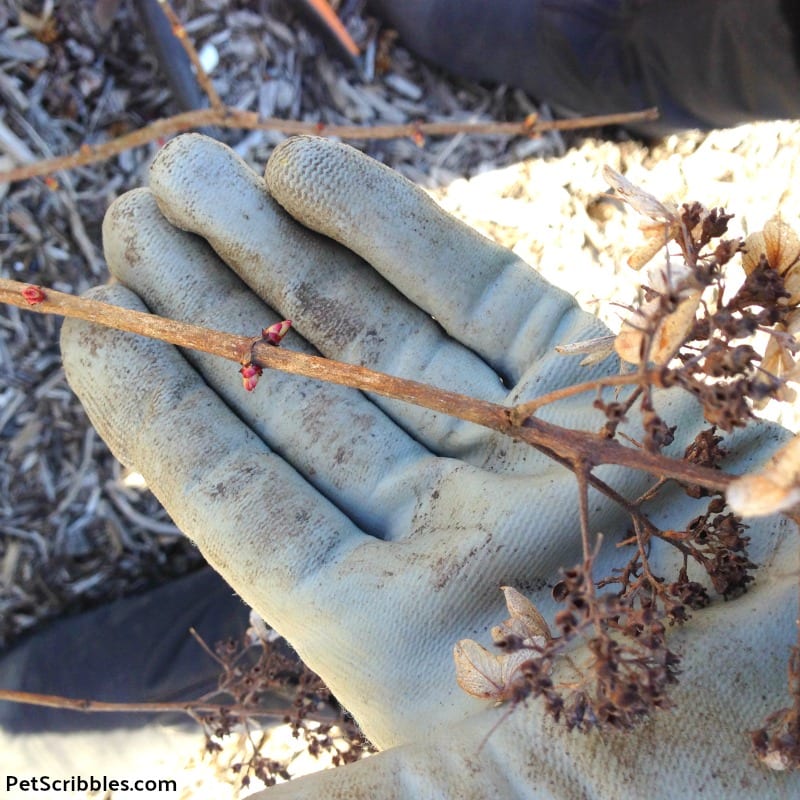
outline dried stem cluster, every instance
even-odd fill
[[[683,466],[719,476],[717,485],[683,479],[666,471],[637,499],[621,498],[591,475],[597,459],[569,445],[573,432],[561,431],[550,452],[575,473],[579,489],[579,511],[583,544],[583,562],[564,570],[553,597],[565,607],[555,615],[556,636],[548,630],[543,637],[533,610],[522,614],[508,603],[517,627],[513,635],[493,633],[497,656],[468,639],[458,643],[455,656],[460,685],[472,694],[517,704],[529,697],[542,697],[548,712],[572,729],[630,728],[652,711],[670,706],[668,687],[677,681],[680,659],[667,647],[666,629],[713,602],[708,584],[689,575],[704,572],[713,591],[727,600],[746,592],[757,566],[748,558],[744,523],[727,505],[725,490],[735,486],[736,510],[753,515],[782,511],[797,521],[800,468],[797,438],[784,447],[762,473],[731,481],[719,470],[726,454],[717,431],[746,426],[753,418],[752,408],[768,399],[787,400],[795,395],[786,383],[799,377],[796,364],[800,285],[800,239],[778,219],[744,242],[724,238],[730,216],[720,209],[707,210],[697,202],[670,208],[614,173],[607,177],[620,194],[651,221],[643,226],[647,241],[631,255],[631,264],[639,269],[669,243],[678,247],[643,287],[643,303],[634,309],[613,344],[621,357],[636,366],[636,373],[569,388],[514,409],[512,415],[523,418],[546,403],[592,387],[598,392],[594,405],[607,419],[599,434],[604,457],[617,436],[619,422],[638,412],[644,432],[643,441],[619,448],[661,461],[663,448],[673,443],[676,428],[655,411],[654,389],[685,390],[697,400],[710,427],[700,431],[684,453]],[[789,662],[789,689],[793,705],[773,714],[753,736],[755,753],[768,765],[781,769],[800,767],[800,639]],[[595,553],[599,544],[591,535],[588,495],[590,485],[627,511],[631,528],[618,536],[632,551],[627,563],[608,577],[595,575]],[[684,530],[662,530],[648,517],[648,505],[676,480],[690,498],[710,498],[705,512],[686,522]],[[650,545],[657,538],[680,551],[682,565],[676,575],[657,575],[649,561]],[[742,253],[747,278],[731,292],[726,277],[726,265]],[[627,397],[604,401],[603,387],[632,385]],[[762,356],[751,343],[756,330],[770,334],[766,351]],[[579,641],[588,655],[581,660],[574,653]]]
[[[283,723],[291,726],[293,737],[303,742],[308,752],[316,758],[324,752],[329,753],[335,766],[353,762],[372,749],[350,717],[340,708],[320,678],[271,637],[263,622],[258,617],[251,617],[253,623],[244,642],[230,639],[217,643],[213,650],[195,634],[196,638],[207,654],[217,662],[220,668],[218,687],[211,695],[232,698],[228,705],[197,705],[187,710],[202,726],[206,735],[206,751],[213,754],[222,750],[220,740],[232,733],[234,729],[243,728],[249,745],[242,757],[232,768],[242,786],[247,788],[253,776],[267,786],[275,785],[277,777],[287,780],[291,777],[286,765],[262,754],[262,747],[267,737],[251,720],[266,713],[265,701],[277,692],[285,694],[288,688],[292,696],[280,717]]]

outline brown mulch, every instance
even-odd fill
[[[631,298],[632,284],[622,264],[637,221],[617,205],[597,203],[605,187],[599,173],[605,162],[642,180],[648,190],[714,204],[740,203],[731,209],[741,216],[747,208],[761,224],[780,202],[794,214],[798,207],[795,173],[798,124],[771,123],[707,135],[689,133],[650,147],[615,132],[614,140],[552,134],[537,140],[460,136],[417,144],[407,139],[353,143],[430,190],[446,207],[529,260],[554,281],[579,292],[579,300],[615,324],[616,312],[593,302],[599,297]],[[3,307],[0,311],[0,647],[50,616],[73,612],[162,582],[202,565],[200,554],[179,534],[151,494],[118,464],[92,429],[64,379],[58,345],[59,320]],[[547,114],[522,93],[505,87],[489,88],[443,75],[416,60],[364,13],[361,2],[340,2],[340,14],[367,55],[364,73],[343,65],[283,2],[266,0],[258,5],[234,0],[188,0],[174,5],[198,49],[218,61],[210,76],[226,104],[272,116],[328,123],[402,123],[417,120],[521,120],[534,111]],[[0,1],[0,169],[99,143],[177,111],[128,2],[71,0],[27,2]],[[146,168],[159,143],[152,143],[110,160],[55,176],[0,186],[0,275],[79,294],[107,277],[99,238],[104,209],[122,192],[146,182]],[[226,131],[218,134],[260,171],[281,133]]]

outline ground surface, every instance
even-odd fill
[[[686,133],[649,146],[609,130],[565,138],[554,135],[538,140],[459,136],[417,144],[405,139],[361,144],[366,151],[426,187],[446,208],[513,250],[615,326],[619,312],[607,301],[627,302],[633,296],[636,277],[625,266],[625,257],[637,241],[635,216],[615,202],[597,202],[606,188],[599,171],[608,163],[657,196],[727,206],[741,232],[757,228],[778,209],[790,223],[800,216],[799,123],[763,123],[709,134]],[[0,647],[49,616],[72,612],[161,582],[200,566],[202,558],[179,534],[151,494],[117,464],[92,429],[64,379],[58,348],[59,321],[5,307],[0,312]],[[295,19],[285,2],[244,3],[225,0],[198,0],[176,4],[192,38],[208,57],[219,56],[211,76],[225,103],[269,115],[328,122],[389,123],[418,119],[522,119],[535,108],[529,99],[509,88],[487,88],[444,76],[419,63],[398,44],[385,50],[376,22],[363,14],[359,3],[342,3],[349,28],[361,45],[378,50],[376,76],[364,77],[327,54],[318,37]],[[101,141],[177,111],[127,2],[0,2],[0,169]],[[79,293],[106,278],[99,230],[105,208],[119,194],[144,182],[146,165],[159,145],[154,143],[105,162],[58,175],[55,183],[38,179],[0,187],[0,275]],[[260,171],[281,134],[226,132],[222,137]],[[798,416],[789,412],[784,421],[797,432]]]

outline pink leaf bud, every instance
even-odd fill
[[[263,371],[260,366],[253,364],[244,364],[239,371],[242,376],[243,385],[246,391],[253,391]]]
[[[46,299],[45,293],[41,287],[33,285],[28,285],[23,288],[21,292],[27,302],[32,305],[38,304],[42,302]]]
[[[283,337],[285,336],[292,324],[291,320],[284,320],[274,324],[262,330],[262,338],[270,344],[275,346],[279,345]]]

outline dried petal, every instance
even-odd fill
[[[645,242],[634,250],[627,260],[628,266],[637,271],[641,269],[663,248],[670,242],[681,228],[677,222],[669,223],[657,223],[640,225],[640,229],[644,233]]]
[[[615,341],[615,350],[622,359],[633,364],[639,364],[643,357],[656,364],[666,364],[678,349],[693,325],[703,291],[694,284],[692,271],[685,265],[671,265],[650,273],[651,285],[659,294],[675,296],[680,299],[676,308],[669,314],[659,321],[654,331],[649,353],[642,353],[643,341],[661,307],[661,297],[656,297],[645,303],[624,322]]]
[[[777,377],[781,377],[785,373],[791,370],[794,365],[794,360],[791,353],[782,344],[780,338],[774,336],[769,339],[761,365],[762,368]]]
[[[654,339],[654,347],[650,355],[653,361],[658,364],[666,363],[682,342],[693,325],[702,294],[700,291],[696,291],[680,303],[675,311],[663,320],[657,329]]]
[[[652,195],[644,191],[607,165],[603,169],[603,176],[606,181],[619,195],[626,202],[639,213],[655,221],[666,223],[672,223],[676,220],[675,210],[658,200]]]
[[[771,515],[790,508],[800,503],[800,487],[781,487],[770,480],[758,475],[748,476],[738,479],[729,486],[726,495],[730,507],[738,514],[744,517]]]
[[[790,294],[789,303],[793,305],[800,303],[800,240],[792,228],[781,220],[780,216],[775,216],[766,223],[762,231],[751,234],[745,241],[742,263],[745,271],[748,275],[754,271],[759,263],[761,255],[764,255],[770,267],[778,272],[783,278],[786,289]]]
[[[797,355],[800,344],[800,313],[795,311],[790,313],[786,325],[775,325],[774,332],[769,338],[761,364],[761,369],[770,375],[783,380],[795,382],[800,378],[800,360]],[[794,402],[796,395],[795,391],[785,384],[779,388],[774,396],[779,402]],[[763,408],[768,402],[770,398],[766,397],[760,400],[754,401],[755,408]],[[760,372],[756,379],[771,380]],[[793,347],[790,338],[797,342],[797,347]]]
[[[504,689],[502,659],[504,654],[495,655],[473,640],[464,639],[456,642],[453,655],[456,667],[456,679],[460,687],[469,694],[475,697],[501,699]]]
[[[603,176],[620,197],[639,213],[649,218],[650,222],[643,223],[640,227],[645,237],[645,242],[634,250],[628,259],[628,265],[635,270],[640,270],[665,246],[680,233],[681,228],[675,205],[662,203],[652,195],[642,190],[607,165],[603,169]]]
[[[453,653],[456,669],[456,679],[460,687],[470,695],[484,699],[492,699],[498,702],[509,699],[516,673],[522,663],[530,659],[530,653],[525,650],[495,655],[473,640],[463,639],[456,643]]]
[[[799,269],[796,262],[794,266],[783,274],[785,290],[790,294],[789,304],[794,306],[800,304],[800,267]]]
[[[781,447],[764,468],[758,473],[742,476],[731,483],[726,492],[727,501],[734,512],[742,516],[762,516],[786,510],[800,503],[800,434]]]
[[[263,619],[258,613],[251,609],[249,616],[249,620],[250,626],[247,631],[249,641],[253,644],[257,644],[261,642],[267,643],[275,639],[276,635],[274,631],[267,626]]]
[[[530,600],[512,587],[504,586],[500,588],[504,593],[506,602],[510,617],[505,624],[519,630],[525,634],[522,638],[540,646],[553,637],[546,621]]]
[[[555,347],[556,352],[562,355],[570,355],[585,354],[585,358],[581,360],[580,366],[588,366],[598,363],[606,358],[613,353],[615,336],[611,335],[598,337],[579,342],[563,345],[559,345]]]
[[[552,637],[549,627],[543,617],[529,600],[514,588],[505,586],[503,590],[510,618],[491,630],[496,644],[501,646],[513,641],[515,646],[511,650],[498,654],[493,654],[477,642],[467,639],[460,640],[453,648],[457,682],[462,689],[473,696],[501,701],[513,698],[518,668],[538,653],[533,649],[543,647]]]

